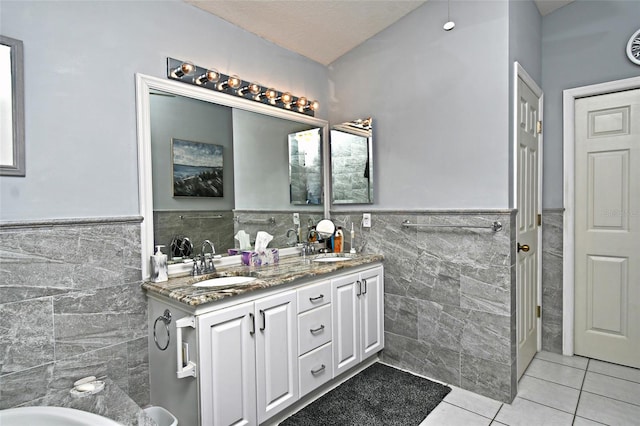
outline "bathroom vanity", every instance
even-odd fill
[[[309,400],[333,383],[342,380],[383,348],[383,268],[381,255],[359,255],[338,258],[316,257],[303,259],[297,256],[282,258],[279,264],[259,267],[233,266],[218,269],[216,273],[208,276],[172,278],[166,283],[143,283],[149,299],[149,350],[151,403],[166,408],[179,418],[179,424],[224,426],[234,424],[256,425],[265,423],[302,399]]]

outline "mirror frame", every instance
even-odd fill
[[[329,217],[330,202],[331,198],[330,189],[328,122],[324,120],[273,107],[268,105],[183,83],[136,73],[136,109],[138,156],[138,170],[139,210],[143,220],[141,226],[141,253],[142,277],[145,281],[149,279],[150,257],[153,253],[153,206],[151,148],[150,90],[158,90],[203,101],[254,112],[277,118],[286,119],[322,128],[323,193],[323,212],[325,217]],[[181,265],[169,265],[169,276],[182,271]]]
[[[10,47],[11,73],[12,97],[12,142],[13,146],[12,150],[13,158],[13,162],[9,164],[0,165],[0,175],[5,176],[14,176],[23,177],[26,175],[25,160],[25,134],[24,115],[25,111],[24,106],[24,68],[23,41],[0,35],[0,44]],[[10,143],[8,141],[0,140],[0,144]]]

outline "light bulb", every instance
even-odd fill
[[[293,100],[293,96],[288,92],[286,92],[282,94],[281,99],[282,103],[284,104],[285,108],[290,109],[290,106]]]
[[[319,102],[317,100],[313,100],[315,101],[312,101],[309,107],[312,111],[318,111],[320,106]]]
[[[271,88],[269,88],[265,93],[266,98],[268,99],[271,104],[275,104],[277,96],[277,92],[275,89]]]
[[[196,69],[196,67],[193,63],[189,62],[183,62],[180,66],[173,70],[173,73],[175,77],[180,78],[186,75],[190,75],[194,73]]]
[[[258,83],[254,82],[249,85],[249,92],[254,95],[258,95],[259,94],[261,90],[261,85]]]
[[[448,21],[443,25],[443,29],[446,31],[450,31],[451,30],[455,27],[455,23],[452,21]]]
[[[240,86],[242,82],[242,81],[237,75],[233,75],[229,77],[228,83],[230,87],[234,89],[238,89]]]
[[[305,108],[307,105],[308,101],[306,97],[300,97],[296,102],[297,107],[300,112],[303,112]]]
[[[215,69],[208,69],[206,72],[196,79],[196,83],[200,85],[204,85],[209,82],[215,83],[219,81],[220,76],[219,72]]]

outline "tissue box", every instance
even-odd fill
[[[279,261],[279,251],[276,247],[271,249],[267,249],[267,252],[260,253],[253,251],[242,251],[242,264],[249,266],[259,266],[271,264],[277,264]]]

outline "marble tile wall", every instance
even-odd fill
[[[562,326],[563,304],[563,209],[551,209],[543,211],[542,240],[542,349],[551,352],[562,353]]]
[[[225,254],[229,248],[234,248],[233,213],[230,209],[226,211],[178,211],[162,212],[154,211],[154,240],[156,245],[164,245],[163,253],[169,254],[171,242],[176,236],[187,236],[193,244],[195,253],[200,254],[202,242],[208,239],[213,243],[217,253]]]
[[[512,213],[508,211],[468,212],[450,212],[394,213],[374,213],[372,217],[373,226],[369,229],[358,229],[356,236],[358,251],[381,253],[385,256],[385,346],[383,361],[508,403],[516,395],[515,364],[515,317],[514,313],[515,293],[512,277],[514,270],[512,247]],[[498,220],[505,228],[498,233],[488,229],[435,228],[407,228],[402,226],[403,220],[423,224],[451,224],[487,226]],[[345,214],[332,214],[332,218],[340,225],[349,229],[352,220],[359,225],[361,213],[353,215]]]
[[[140,249],[140,217],[129,218],[62,220],[49,222],[0,224],[0,371],[0,409],[16,406],[42,404],[53,391],[70,389],[74,380],[90,375],[106,375],[140,405],[149,404],[147,329],[147,310],[145,296],[141,288]]]
[[[293,234],[287,239],[287,231],[294,228],[293,221],[293,215],[294,209],[290,212],[270,212],[258,211],[234,210],[234,214],[240,220],[234,222],[234,235],[241,229],[250,234],[251,242],[254,245],[256,235],[258,231],[266,231],[274,237],[268,247],[280,248],[287,247],[294,245],[296,240]],[[314,225],[324,217],[322,210],[315,212],[299,211],[300,220],[302,232],[306,233],[309,223]],[[266,222],[264,220],[274,218],[274,222]],[[305,239],[306,235],[301,236]]]

